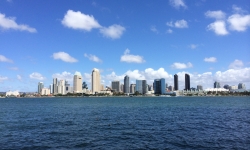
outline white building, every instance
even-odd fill
[[[50,88],[42,88],[41,93],[41,95],[50,95],[51,93],[50,92]]]
[[[229,85],[229,90],[234,90],[238,89],[238,86],[234,85],[230,86]]]
[[[230,89],[218,88],[208,88],[204,90],[206,91],[209,92],[207,91],[216,92],[228,92],[229,90]]]
[[[17,97],[20,96],[19,92],[17,91],[8,91],[7,93],[6,91],[6,96],[13,96]]]
[[[98,94],[100,91],[101,82],[99,81],[101,81],[100,77],[100,73],[98,69],[94,68],[92,72],[92,92],[94,95],[97,91]]]
[[[81,73],[76,71],[74,76],[73,83],[73,92],[76,93],[82,93],[82,78]]]
[[[60,80],[58,84],[58,94],[64,94],[62,95],[66,94],[65,81],[66,80]]]

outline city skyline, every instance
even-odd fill
[[[37,82],[43,82],[45,87],[53,86],[53,79],[66,80],[73,86],[73,76],[76,71],[80,72],[84,81],[91,86],[93,68],[98,68],[100,72],[100,84],[109,85],[115,80],[122,82],[127,74],[130,84],[135,84],[137,80],[146,80],[148,84],[152,85],[155,79],[164,78],[166,83],[174,87],[174,74],[178,75],[178,89],[185,89],[185,73],[190,75],[190,87],[201,85],[204,89],[213,87],[215,81],[220,82],[222,86],[227,84],[236,86],[243,82],[248,90],[250,86],[250,47],[249,43],[250,27],[250,2],[246,0],[235,1],[231,0],[208,1],[200,0],[191,1],[183,0],[170,0],[154,2],[148,0],[131,2],[110,0],[105,2],[101,1],[79,1],[74,3],[66,1],[34,1],[28,0],[23,2],[14,0],[2,0],[0,4],[0,91],[21,91],[32,92],[37,91]]]

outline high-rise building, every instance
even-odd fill
[[[245,84],[241,83],[238,84],[238,89],[244,89],[245,90],[246,89]]]
[[[198,90],[203,90],[203,86],[201,85],[197,85],[197,90],[200,91]]]
[[[190,90],[190,75],[189,74],[185,74],[185,90]]]
[[[176,73],[174,76],[174,89],[176,92],[179,88],[178,87],[178,75]]]
[[[53,92],[53,84],[50,84],[49,90],[50,88],[50,94],[54,93]]]
[[[82,77],[80,72],[76,71],[74,75],[73,84],[73,92],[76,93],[82,93]]]
[[[56,94],[57,94],[57,86],[58,82],[57,84],[57,78],[53,78],[53,92],[51,93]]]
[[[124,92],[124,84],[120,84],[120,92]]]
[[[112,81],[111,86],[112,90],[115,90],[115,92],[120,92],[120,81]]]
[[[135,93],[135,90],[136,84],[130,84],[130,93],[133,93],[131,94]]]
[[[229,89],[230,87],[230,86],[226,84],[227,85],[222,86],[225,88],[223,89]]]
[[[41,94],[42,90],[44,87],[44,86],[43,82],[39,82],[38,85],[38,94]]]
[[[165,79],[161,78],[163,79],[155,79],[154,82],[153,86],[154,84],[154,93],[157,94],[165,94],[166,90],[166,88]]]
[[[124,92],[125,94],[130,93],[129,80],[129,76],[126,75],[124,78]]]
[[[173,91],[173,86],[170,85],[168,88],[169,91]]]
[[[65,81],[66,80],[60,80],[58,84],[58,94],[64,94],[62,95],[66,94]]]
[[[216,81],[214,83],[214,88],[221,88],[220,83]]]
[[[92,72],[92,92],[93,94],[98,93],[99,93],[101,84],[100,73],[98,69],[94,68]]]
[[[148,90],[147,85],[147,81],[145,80],[136,80],[136,91],[137,91],[142,94],[146,94],[147,92],[147,88]]]
[[[82,89],[88,89],[87,83],[85,82],[83,82],[82,85]]]

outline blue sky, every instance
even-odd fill
[[[78,1],[65,1],[57,0],[53,1],[43,0],[34,1],[30,0],[21,1],[13,0],[0,0],[0,91],[16,90],[21,91],[36,91],[38,82],[42,81],[47,88],[52,82],[52,77],[72,81],[75,71],[79,71],[90,87],[90,76],[93,68],[97,68],[101,71],[102,83],[108,86],[113,79],[123,81],[124,75],[129,75],[131,83],[135,83],[135,79],[146,79],[150,85],[155,78],[165,78],[168,85],[173,85],[173,74],[179,74],[179,87],[184,88],[184,74],[189,73],[191,77],[191,86],[196,87],[199,83],[205,88],[212,87],[215,80],[223,84],[236,85],[240,82],[244,82],[249,90],[250,83],[250,0],[219,0],[215,1],[201,0],[164,0],[152,1],[148,0],[128,1],[123,0],[91,1],[84,0]]]

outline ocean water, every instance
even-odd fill
[[[118,98],[114,97],[90,98],[82,97],[84,98],[18,98],[0,99],[0,149],[102,149],[250,149],[250,97],[132,97]]]

